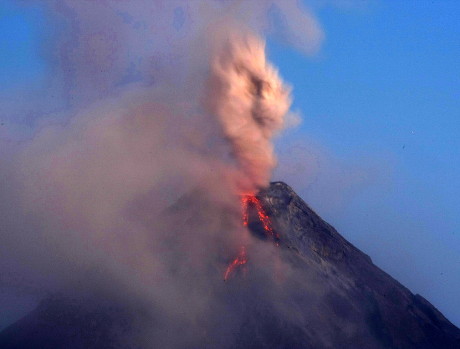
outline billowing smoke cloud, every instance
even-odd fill
[[[139,328],[139,341],[146,341],[153,347],[207,347],[204,330],[213,330],[213,347],[230,347],[234,328],[239,326],[241,309],[228,302],[228,288],[222,281],[225,267],[243,242],[252,258],[252,268],[262,270],[261,275],[243,288],[238,288],[238,279],[232,292],[251,292],[248,300],[256,300],[261,291],[268,300],[279,296],[272,287],[258,288],[260,284],[273,282],[270,275],[272,247],[253,240],[242,226],[239,193],[266,185],[275,162],[271,138],[283,125],[283,118],[290,106],[289,89],[284,86],[276,71],[266,60],[263,41],[257,37],[273,32],[311,53],[321,40],[321,32],[310,14],[298,11],[295,1],[80,1],[40,1],[56,34],[44,43],[43,49],[50,73],[40,91],[27,91],[27,101],[6,103],[1,118],[12,124],[15,118],[28,127],[28,137],[6,134],[1,141],[0,183],[0,261],[3,287],[13,287],[42,296],[55,292],[63,292],[72,296],[84,294],[112,299],[126,307],[147,309],[147,318]],[[218,23],[225,23],[226,36]],[[226,323],[216,328],[218,320]]]
[[[283,119],[289,109],[291,101],[288,88],[283,83],[274,68],[266,61],[264,42],[252,36],[237,37],[231,35],[224,38],[212,63],[209,101],[211,112],[217,116],[223,128],[224,134],[231,144],[233,153],[242,169],[249,179],[253,190],[268,184],[272,169],[275,165],[273,146],[271,140],[275,133],[283,127]]]

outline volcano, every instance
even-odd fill
[[[238,317],[238,324],[231,334],[221,331],[225,320],[207,327],[204,334],[199,334],[200,340],[192,345],[170,347],[199,348],[310,348],[314,349],[333,348],[360,348],[439,349],[460,348],[460,330],[447,320],[439,311],[420,295],[413,294],[396,280],[373,264],[371,258],[347,241],[330,225],[323,220],[285,183],[274,182],[254,196],[243,200],[245,210],[243,223],[256,238],[264,243],[273,245],[280,259],[294,270],[295,277],[281,286],[284,293],[276,302],[264,300],[271,290],[259,291],[257,278],[242,291],[231,292],[242,273],[238,273],[238,268],[252,268],[250,252],[243,246],[240,253],[227,268],[224,285],[229,291],[224,296],[229,307]],[[0,333],[0,349],[59,348],[148,348],[152,346],[119,344],[118,339],[122,334],[135,331],[136,323],[131,313],[107,304],[102,305],[84,301],[84,306],[64,298],[51,298],[41,303],[38,308]],[[223,311],[221,318],[226,318]]]

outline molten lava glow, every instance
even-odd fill
[[[228,266],[224,275],[224,280],[227,281],[232,272],[240,266],[246,264],[248,260],[246,256],[246,251],[244,246],[242,246],[239,254]]]
[[[261,222],[266,236],[274,241],[275,245],[279,247],[279,235],[275,233],[271,225],[270,219],[263,208],[261,202],[256,196],[252,195],[244,195],[241,200],[242,200],[243,218],[243,225],[248,226],[249,219],[249,215],[248,211],[250,206],[255,208],[257,212],[259,220]],[[228,266],[225,272],[224,277],[224,281],[227,281],[231,274],[239,267],[246,264],[248,261],[246,254],[246,250],[244,246],[242,246],[239,254]]]
[[[259,219],[263,226],[264,230],[266,236],[274,241],[276,245],[278,245],[279,235],[275,233],[271,225],[270,219],[263,208],[261,202],[256,196],[252,195],[246,195],[242,197],[243,218],[243,222],[244,226],[248,226],[248,218],[249,220],[248,213],[249,205],[252,205],[257,211]]]

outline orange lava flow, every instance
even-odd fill
[[[263,226],[266,236],[270,238],[274,241],[276,245],[278,245],[279,235],[275,233],[271,225],[271,222],[269,217],[264,210],[260,201],[256,196],[252,195],[246,195],[242,197],[243,217],[243,222],[244,226],[248,226],[248,209],[250,204],[254,206],[257,211],[258,217]]]
[[[237,268],[242,265],[246,264],[248,260],[246,256],[246,251],[244,246],[242,246],[239,254],[228,266],[224,275],[224,281],[227,281],[232,272]]]
[[[265,234],[267,237],[272,239],[276,246],[279,246],[279,235],[275,233],[271,225],[271,222],[269,217],[264,210],[260,201],[256,196],[252,195],[244,195],[241,200],[242,200],[243,218],[243,225],[248,227],[249,219],[249,206],[253,207],[256,209],[259,219],[262,224]],[[228,266],[224,274],[224,281],[227,281],[231,274],[239,267],[246,264],[248,261],[245,246],[242,246],[240,251],[238,255]]]

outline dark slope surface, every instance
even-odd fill
[[[266,283],[261,288],[257,274],[250,274],[242,289],[237,276],[227,284],[226,293],[221,294],[221,303],[225,304],[223,314],[233,314],[240,319],[239,329],[230,335],[222,330],[222,322],[209,325],[207,339],[186,348],[315,348],[378,348],[439,349],[460,348],[460,330],[453,325],[423,297],[412,294],[409,290],[373,264],[370,258],[340,236],[335,229],[325,222],[299,197],[283,182],[275,182],[257,195],[275,230],[279,237],[278,255],[292,268],[291,274],[281,285],[281,296],[272,297]],[[129,348],[125,345],[120,345],[117,338],[133,329],[132,314],[110,306],[93,306],[89,303],[77,304],[64,300],[54,299],[42,303],[36,310],[0,333],[0,349],[54,348]],[[249,206],[249,227],[253,234],[263,239],[264,235],[253,206]],[[141,345],[132,347],[143,348],[148,346]]]
[[[420,295],[415,295],[386,273],[374,265],[369,257],[344,239],[334,228],[324,221],[286,184],[281,182],[273,182],[269,188],[261,192],[259,196],[279,235],[283,245],[295,251],[312,265],[336,286],[342,285],[336,294],[331,293],[325,306],[331,306],[338,317],[353,322],[354,313],[363,313],[368,330],[386,348],[460,348],[460,330],[451,323],[434,307]]]

